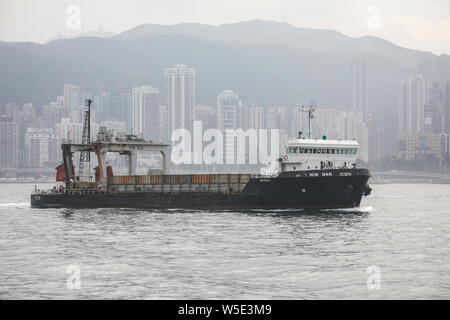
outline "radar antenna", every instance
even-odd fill
[[[314,105],[308,106],[303,106],[299,107],[299,111],[308,113],[308,127],[307,138],[310,139],[311,139],[311,121],[313,118],[313,114],[315,110],[316,107]]]

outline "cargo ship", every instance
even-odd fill
[[[370,170],[356,167],[356,156],[360,145],[354,140],[327,140],[325,136],[320,139],[311,139],[311,129],[304,138],[300,133],[297,139],[289,140],[283,151],[262,174],[167,174],[166,170],[170,146],[147,141],[131,134],[124,134],[114,137],[105,128],[101,128],[96,140],[91,142],[89,138],[89,128],[87,123],[81,144],[66,142],[62,143],[63,164],[57,168],[57,179],[60,185],[48,190],[36,190],[31,196],[31,207],[40,208],[182,208],[205,209],[307,209],[312,208],[323,209],[359,207],[363,194],[371,193],[368,184]],[[135,175],[136,155],[140,151],[152,151],[162,153],[162,171],[157,174]],[[128,156],[128,176],[115,176],[111,167],[106,164],[106,155],[109,151]],[[97,156],[98,165],[95,169],[95,181],[86,180],[82,175],[92,153]],[[80,167],[76,176],[73,163],[73,155],[80,151]],[[313,109],[310,109],[308,115],[311,120]],[[89,113],[84,120],[89,120]]]

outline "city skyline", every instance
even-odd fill
[[[184,128],[191,132],[194,120],[205,120],[206,128],[217,128],[223,131],[230,129],[257,129],[276,128],[285,131],[281,139],[296,138],[306,119],[296,111],[296,106],[279,103],[258,103],[240,97],[238,86],[225,88],[215,94],[216,104],[209,105],[197,97],[197,65],[178,64],[165,66],[161,75],[165,83],[143,82],[132,87],[99,85],[96,89],[79,82],[61,84],[62,90],[60,95],[43,105],[27,102],[21,107],[13,102],[4,105],[3,128],[5,135],[11,136],[11,141],[1,141],[2,150],[17,150],[9,159],[2,159],[2,168],[11,165],[18,167],[42,167],[60,160],[53,145],[58,145],[65,139],[80,140],[85,107],[82,102],[88,97],[94,101],[91,115],[92,129],[91,137],[95,136],[101,126],[128,131],[140,137],[158,142],[171,140],[171,135],[175,130]],[[371,73],[367,68],[365,56],[355,56],[348,65],[351,85],[347,93],[351,102],[348,106],[323,104],[316,115],[322,129],[316,132],[316,138],[323,136],[333,139],[359,140],[360,146],[357,158],[364,162],[385,160],[390,157],[409,160],[423,159],[424,155],[438,157],[441,167],[448,158],[448,125],[449,113],[450,61],[445,58],[421,57],[416,63],[416,72],[398,83],[399,97],[397,108],[398,123],[394,136],[386,135],[383,128],[373,120],[374,105],[370,104],[369,87]],[[385,140],[394,140],[394,152],[386,151]],[[227,141],[223,150],[225,155],[234,153]],[[440,147],[435,146],[440,141]]]

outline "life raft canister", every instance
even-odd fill
[[[284,155],[283,158],[284,160],[288,160],[288,155]]]

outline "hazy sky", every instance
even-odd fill
[[[450,54],[450,0],[326,0],[305,1],[301,0],[94,0],[0,0],[0,39],[7,41],[25,41],[45,42],[59,33],[72,34],[96,30],[100,25],[107,31],[119,33],[143,23],[172,24],[187,22],[196,22],[215,25],[254,19],[263,19],[287,22],[297,27],[305,27],[337,30],[347,35],[356,37],[366,35],[378,36],[408,48],[431,51],[437,54],[446,53]],[[76,16],[79,7],[79,20]]]

